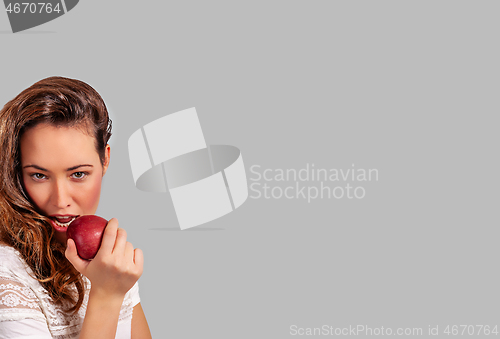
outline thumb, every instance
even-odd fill
[[[89,263],[85,260],[81,259],[78,255],[76,246],[75,242],[71,239],[68,239],[65,254],[66,257],[75,268],[78,271],[83,274],[83,272],[86,268]]]

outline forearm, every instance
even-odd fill
[[[152,339],[148,324],[140,303],[133,307],[133,314],[131,326],[132,333],[131,338],[134,339]]]
[[[97,338],[108,339],[115,339],[119,316],[119,315],[124,296],[103,295],[91,289],[85,317],[80,334],[79,339],[93,339]]]

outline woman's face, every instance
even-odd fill
[[[22,173],[23,183],[27,193],[40,212],[50,218],[58,240],[66,245],[66,229],[70,222],[78,216],[83,215],[95,214],[99,202],[102,179],[109,165],[110,147],[106,146],[104,167],[101,163],[95,147],[94,138],[85,133],[83,129],[72,127],[57,127],[45,123],[41,123],[25,131],[20,139]]]

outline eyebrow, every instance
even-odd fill
[[[87,164],[83,164],[75,166],[66,169],[66,171],[71,171],[77,169],[81,167],[93,167],[93,165]],[[37,165],[33,165],[35,164],[31,165],[27,165],[23,167],[24,168],[22,169],[31,167],[42,171],[48,172],[50,171],[46,169]]]

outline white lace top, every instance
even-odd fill
[[[75,315],[65,313],[64,309],[68,308],[68,303],[61,306],[54,304],[52,299],[39,282],[30,275],[31,270],[25,263],[18,251],[8,246],[0,244],[0,339],[7,338],[35,338],[39,339],[52,338],[63,339],[78,338],[85,314],[88,301],[88,295],[90,288],[90,281],[84,277],[87,286],[86,293],[82,306]],[[120,313],[116,336],[117,339],[131,339],[131,323],[133,307],[140,302],[138,284],[137,282],[125,296]]]

